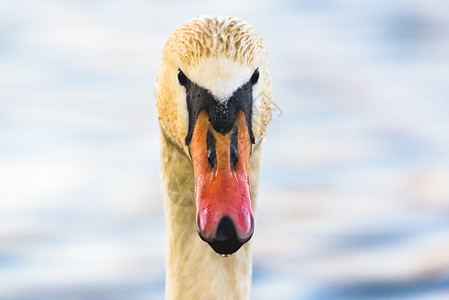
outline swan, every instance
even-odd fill
[[[155,86],[155,94],[161,132],[161,164],[165,206],[166,230],[166,299],[249,299],[252,265],[249,242],[254,230],[253,210],[255,203],[260,165],[262,140],[271,118],[271,80],[268,67],[266,50],[260,37],[251,25],[237,18],[201,16],[193,19],[177,28],[170,36],[164,47]]]

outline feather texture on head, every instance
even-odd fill
[[[271,118],[271,81],[268,70],[267,55],[261,39],[251,25],[239,19],[231,17],[214,17],[200,16],[178,27],[170,37],[165,45],[161,64],[155,87],[155,93],[159,115],[159,120],[164,134],[173,142],[188,153],[188,149],[185,140],[188,129],[188,115],[185,88],[179,84],[177,76],[180,69],[195,83],[207,89],[220,101],[225,101],[232,93],[249,80],[254,71],[258,68],[260,73],[259,81],[253,88],[252,121],[252,129],[256,142],[262,137]]]

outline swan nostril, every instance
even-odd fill
[[[207,148],[208,154],[207,152],[208,160],[209,164],[212,170],[215,168],[216,164],[216,141],[214,136],[210,128],[209,129],[207,133],[206,144],[207,142]]]
[[[231,135],[230,142],[230,162],[231,166],[229,166],[235,170],[236,165],[238,161],[238,128],[236,127],[234,127],[234,129]]]

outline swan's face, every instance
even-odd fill
[[[155,89],[161,127],[166,136],[181,148],[192,161],[194,167],[195,189],[197,212],[197,227],[201,238],[210,244],[215,251],[221,254],[230,254],[236,251],[251,237],[254,227],[251,206],[248,166],[252,145],[260,141],[270,120],[271,114],[271,89],[265,50],[261,40],[250,25],[238,19],[219,17],[214,18],[200,17],[181,26],[171,35],[165,47]]]

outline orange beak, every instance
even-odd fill
[[[234,128],[224,134],[215,131],[209,121],[209,115],[204,109],[199,115],[193,131],[190,147],[190,151],[194,167],[194,176],[197,213],[197,227],[200,237],[209,244],[218,253],[224,256],[234,253],[246,242],[251,238],[254,228],[254,223],[252,214],[248,166],[251,149],[251,142],[245,115],[241,110],[237,111]]]

